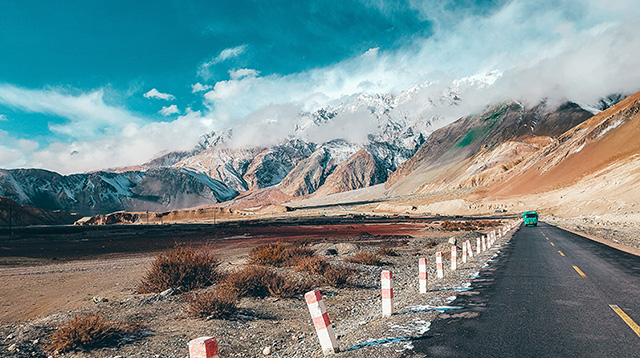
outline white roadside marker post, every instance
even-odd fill
[[[201,337],[196,339],[192,340],[188,343],[189,355],[190,358],[219,358],[219,352],[216,339],[215,337]]]
[[[476,247],[477,251],[476,251],[478,255],[481,253],[481,238],[477,238],[477,243]]]
[[[436,257],[437,275],[439,279],[442,279],[444,276],[443,264],[442,259],[442,253],[440,252],[436,252]]]
[[[487,250],[486,243],[486,238],[484,235],[482,238],[482,250],[483,252]]]
[[[428,287],[428,280],[427,263],[427,259],[425,258],[420,258],[419,261],[419,289],[421,294],[427,293]]]
[[[467,262],[467,246],[465,241],[462,246],[462,262],[466,264]]]
[[[381,272],[382,302],[382,316],[385,317],[391,316],[393,313],[393,290],[392,271],[386,270]]]
[[[305,294],[305,299],[309,309],[320,343],[324,356],[338,352],[338,346],[334,330],[331,324],[319,290],[314,290]]]
[[[451,270],[454,271],[457,269],[457,247],[454,245],[451,250]]]
[[[472,258],[473,256],[473,251],[472,246],[469,240],[466,243],[468,249],[469,257]]]

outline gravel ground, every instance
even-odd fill
[[[24,322],[0,325],[0,356],[15,357],[48,357],[42,350],[44,340],[56,327],[78,313],[99,313],[109,319],[144,322],[148,327],[139,336],[126,338],[114,347],[57,355],[71,358],[88,357],[109,358],[122,357],[187,357],[187,341],[202,336],[215,336],[219,343],[221,357],[262,357],[265,347],[271,347],[271,355],[281,357],[323,357],[303,296],[297,299],[264,299],[242,298],[238,313],[228,320],[200,320],[187,317],[184,313],[185,295],[162,296],[157,294],[141,295],[132,293],[129,297],[113,299],[97,303],[93,307],[32,319]],[[403,351],[412,349],[411,339],[420,337],[429,329],[431,321],[448,309],[458,294],[468,294],[473,279],[490,261],[504,241],[510,239],[511,232],[499,240],[493,248],[471,258],[463,265],[460,249],[458,269],[451,272],[450,267],[448,238],[454,235],[459,243],[471,239],[475,251],[475,239],[481,232],[434,233],[432,228],[425,228],[424,235],[405,240],[397,240],[399,246],[393,247],[399,256],[384,256],[384,266],[350,265],[358,269],[350,288],[315,287],[321,292],[337,336],[341,352],[336,357],[399,357]],[[320,243],[313,246],[319,255],[324,255],[328,249],[335,249],[339,254],[325,257],[333,264],[344,265],[343,259],[361,250],[377,251],[379,246],[357,240],[349,243]],[[382,318],[381,312],[380,275],[382,270],[392,270],[394,279],[394,315]],[[429,293],[418,295],[418,261],[419,257],[427,257],[429,266]],[[445,257],[445,278],[436,279],[435,251],[442,251]]]

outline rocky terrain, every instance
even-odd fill
[[[224,185],[207,176],[189,170],[168,167],[152,169],[142,172],[125,172],[121,173],[99,172],[64,176],[56,173],[39,169],[26,169],[0,170],[0,195],[10,198],[20,204],[34,206],[49,210],[61,210],[86,216],[123,210],[145,210],[160,211],[211,204],[230,199],[237,194]]]
[[[172,292],[142,295],[132,293],[150,262],[151,256],[136,257],[102,258],[98,261],[77,261],[28,267],[20,266],[0,268],[0,273],[14,293],[26,288],[25,277],[31,282],[42,281],[43,285],[27,285],[31,297],[46,295],[55,303],[57,293],[83,291],[60,299],[76,301],[75,306],[67,304],[69,310],[54,304],[43,306],[40,298],[37,310],[23,310],[18,314],[26,319],[18,322],[6,319],[17,313],[9,303],[20,297],[8,296],[3,299],[4,316],[0,331],[0,349],[5,356],[16,357],[46,356],[41,350],[46,343],[48,335],[59,325],[78,313],[98,313],[110,319],[143,321],[147,327],[141,334],[101,349],[84,352],[66,353],[64,357],[155,357],[184,357],[188,340],[205,335],[215,335],[218,339],[222,355],[230,357],[253,357],[265,354],[284,357],[321,357],[320,347],[303,297],[288,299],[264,298],[242,298],[239,311],[229,319],[194,319],[185,315],[185,300],[189,295]],[[397,235],[382,235],[377,238],[375,225],[368,225],[370,233],[337,238],[314,239],[308,244],[315,252],[335,265],[347,265],[357,269],[348,288],[336,288],[320,284],[316,288],[320,289],[337,334],[342,356],[398,357],[411,348],[411,339],[417,339],[429,329],[430,322],[440,315],[455,314],[455,296],[473,294],[473,280],[482,277],[483,270],[490,269],[491,262],[499,258],[500,246],[508,244],[509,235],[499,240],[495,247],[472,258],[465,265],[460,261],[458,270],[452,271],[445,259],[445,279],[436,279],[434,253],[438,251],[449,252],[453,235],[459,244],[468,239],[475,239],[481,232],[443,232],[439,221],[407,230],[396,230]],[[394,274],[395,315],[389,318],[380,317],[380,271],[390,269]],[[207,250],[224,255],[223,269],[230,270],[245,264],[248,251],[257,243],[243,239],[243,245],[233,249],[229,246],[206,246]],[[393,256],[384,256],[382,266],[344,263],[344,259],[360,251],[376,252],[381,247],[392,248]],[[429,260],[430,291],[424,296],[417,293],[417,259],[426,256]],[[306,275],[285,269],[278,269],[293,275]],[[52,281],[61,282],[62,287],[56,288]]]
[[[0,226],[7,227],[27,226],[32,225],[48,225],[71,224],[78,220],[80,216],[70,214],[63,211],[51,211],[38,208],[20,205],[10,199],[4,197],[0,197]]]

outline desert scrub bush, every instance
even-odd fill
[[[249,262],[252,264],[268,265],[275,266],[279,266],[283,264],[286,260],[285,248],[285,244],[281,242],[271,243],[263,245],[260,245],[252,249],[249,255]]]
[[[236,291],[224,285],[219,285],[215,290],[194,294],[190,296],[187,302],[187,314],[192,317],[197,318],[211,317],[220,319],[229,317],[236,311],[237,307],[238,295]]]
[[[265,281],[266,286],[271,296],[279,298],[292,298],[300,295],[310,290],[312,284],[308,281],[300,281],[292,279],[287,276],[274,273],[274,275],[267,277]]]
[[[200,253],[188,248],[176,247],[174,249],[160,253],[155,259],[151,267],[137,288],[137,293],[143,293],[160,292],[169,288],[181,287],[185,290],[189,290],[206,287],[217,281],[222,276],[218,270],[219,261],[211,255],[204,253]]]
[[[287,245],[282,242],[278,242],[258,246],[252,249],[249,255],[249,263],[260,265],[268,265],[277,267],[281,267],[293,265],[300,259],[310,257],[314,255],[313,251],[310,248]]]
[[[288,265],[297,265],[300,261],[308,259],[314,257],[315,255],[314,251],[307,247],[303,247],[291,246],[286,249],[287,260],[286,263]]]
[[[272,296],[282,298],[293,297],[309,287],[306,283],[297,281],[283,275],[281,275],[265,267],[252,265],[228,275],[223,284],[227,289],[234,290],[239,297],[254,297],[263,298],[268,296]]]
[[[75,350],[88,350],[115,344],[122,338],[129,335],[134,335],[140,332],[145,326],[140,323],[132,322],[124,323],[107,321],[99,314],[77,316],[53,332],[49,338],[45,348],[46,351],[63,353]]]
[[[398,254],[396,251],[389,247],[380,247],[376,254],[380,256],[398,256]]]
[[[445,230],[450,231],[465,231],[482,230],[483,228],[500,226],[502,221],[483,220],[461,221],[452,221],[446,220],[441,223],[441,227]]]
[[[329,264],[325,259],[316,256],[311,256],[313,257],[308,257],[303,259],[299,259],[294,269],[299,272],[306,272],[304,273],[323,275],[325,271],[329,266]]]
[[[362,251],[352,256],[345,258],[344,261],[350,263],[357,263],[366,265],[377,266],[381,266],[383,263],[380,258],[377,254],[366,251]]]
[[[340,288],[345,287],[349,285],[349,279],[353,276],[354,272],[352,268],[341,266],[331,266],[324,272],[323,279],[324,283],[336,288]]]
[[[222,285],[227,287],[229,289],[234,290],[239,297],[251,296],[252,297],[266,297],[269,293],[267,288],[264,283],[265,276],[268,276],[272,272],[265,267],[251,265],[227,275]]]

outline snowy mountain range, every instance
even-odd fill
[[[489,87],[502,74],[496,70],[484,75],[467,77],[446,86],[426,82],[398,94],[362,94],[349,101],[311,111],[302,111],[293,118],[266,117],[202,136],[200,142],[190,151],[165,153],[139,166],[64,176],[44,170],[34,169],[0,170],[0,196],[8,197],[20,204],[89,215],[102,214],[120,210],[137,211],[161,211],[215,204],[268,189],[277,191],[286,198],[314,195],[323,195],[356,189],[385,182],[400,166],[414,155],[432,132],[449,124],[458,118],[467,93]],[[281,138],[257,138],[248,146],[245,134],[249,130],[254,133],[281,133]]]

